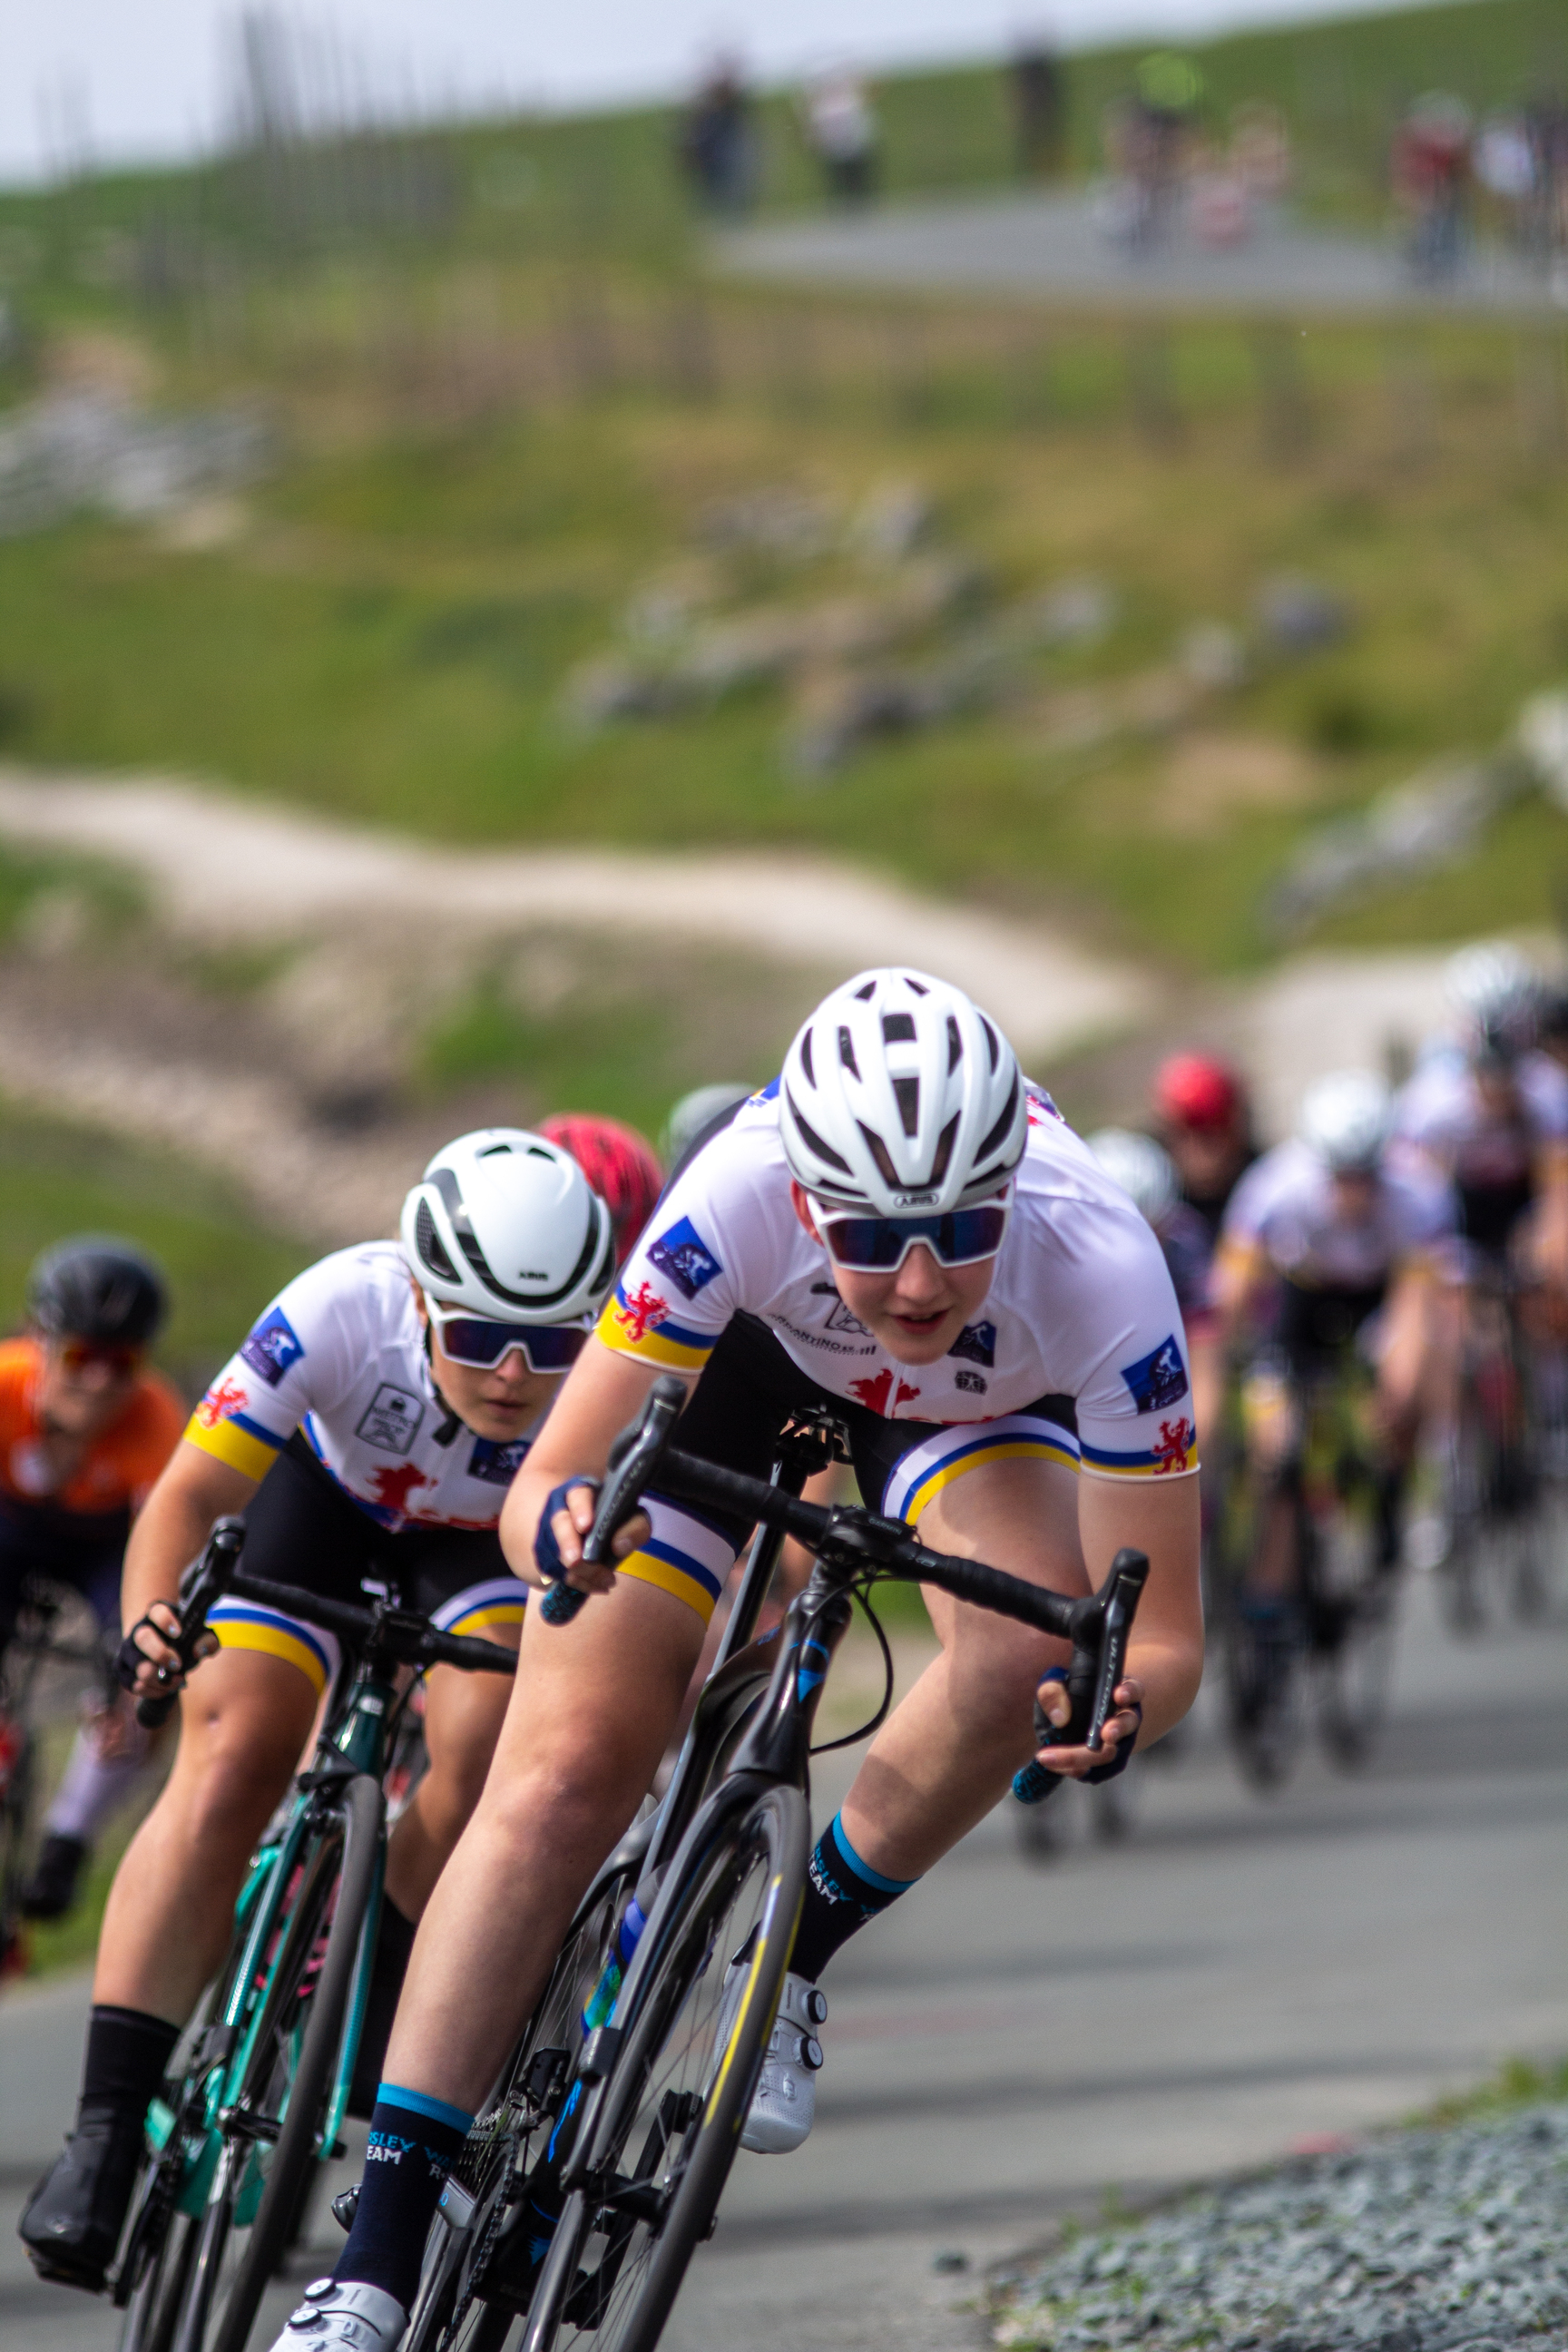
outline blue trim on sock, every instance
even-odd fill
[[[393,2105],[442,2124],[466,2137],[472,2127],[474,2115],[455,2105],[384,2080],[377,2088],[376,2104]]]
[[[841,1812],[835,1816],[829,1827],[829,1833],[838,1844],[845,1858],[858,1874],[872,1887],[891,1896],[900,1895],[916,1884],[918,1880],[901,1881],[883,1875],[865,1863],[851,1843],[844,1828]]]

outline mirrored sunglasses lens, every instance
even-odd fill
[[[824,1229],[830,1254],[837,1263],[854,1271],[885,1271],[896,1266],[908,1237],[903,1228],[890,1221],[868,1218],[832,1220]]]
[[[530,1369],[537,1372],[563,1370],[574,1363],[589,1336],[585,1330],[568,1327],[525,1328],[478,1318],[456,1318],[441,1325],[441,1347],[449,1359],[472,1369],[495,1369],[510,1350],[521,1349]]]
[[[980,1207],[956,1213],[942,1221],[944,1231],[938,1242],[938,1255],[952,1264],[979,1259],[994,1255],[1000,1246],[1006,1223],[1005,1208],[994,1204],[986,1204]]]

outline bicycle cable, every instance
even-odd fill
[[[814,1757],[849,1746],[875,1734],[886,1720],[892,1706],[895,1678],[895,1667],[886,1633],[869,1601],[870,1580],[850,1587],[851,1598],[858,1604],[876,1635],[882,1654],[885,1680],[883,1698],[874,1716],[851,1733],[833,1740],[813,1746],[809,1752]]]

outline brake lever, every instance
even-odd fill
[[[194,1666],[195,1644],[205,1629],[207,1611],[225,1588],[226,1579],[242,1551],[246,1533],[242,1518],[226,1516],[216,1522],[201,1555],[183,1571],[178,1591],[179,1625],[176,1634],[166,1637],[181,1661],[179,1672],[183,1677]],[[168,1719],[178,1701],[177,1691],[145,1695],[136,1705],[136,1721],[145,1728],[157,1728]],[[155,1670],[161,1682],[172,1680],[174,1669],[160,1667]]]
[[[615,1534],[639,1508],[643,1489],[656,1474],[686,1401],[686,1385],[671,1374],[657,1379],[639,1421],[621,1432],[612,1446],[594,1521],[584,1545],[584,1563],[595,1566],[608,1564]],[[563,1580],[552,1584],[540,1605],[544,1621],[556,1628],[570,1623],[590,1594]]]
[[[1035,1704],[1035,1729],[1037,1748],[1047,1745],[1085,1746],[1097,1754],[1101,1748],[1104,1725],[1113,1711],[1113,1694],[1122,1676],[1130,1634],[1149,1568],[1147,1556],[1131,1547],[1118,1552],[1105,1583],[1092,1600],[1078,1604],[1082,1613],[1066,1680],[1070,1706],[1068,1723],[1059,1730],[1050,1723],[1037,1696]]]

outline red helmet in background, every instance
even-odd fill
[[[1245,1095],[1242,1082],[1236,1070],[1215,1057],[1185,1052],[1170,1056],[1158,1069],[1153,1097],[1159,1117],[1170,1125],[1210,1131],[1231,1126],[1245,1112]]]
[[[538,1133],[573,1156],[592,1188],[605,1202],[611,1213],[617,1265],[625,1264],[653,1209],[664,1184],[663,1170],[651,1144],[634,1129],[608,1117],[591,1114],[555,1114],[542,1122]]]

